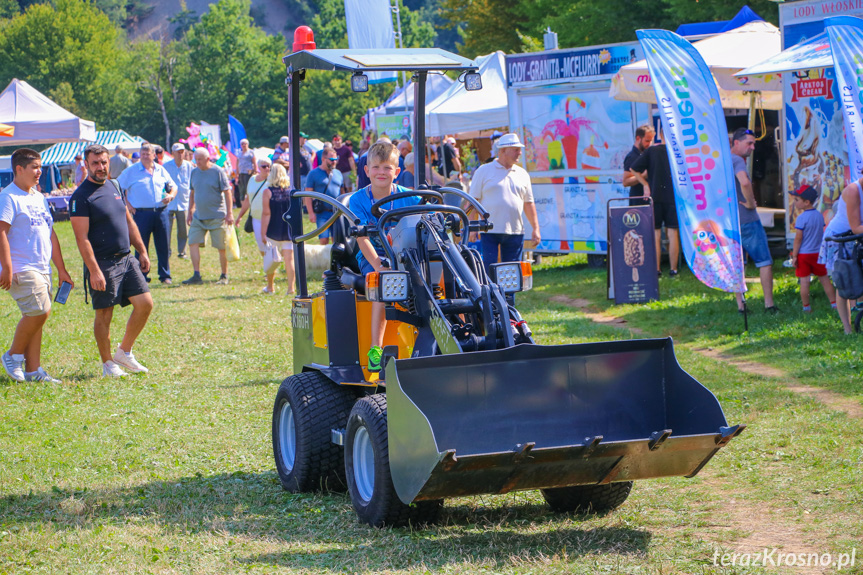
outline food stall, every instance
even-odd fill
[[[632,147],[636,127],[650,121],[648,104],[615,100],[608,97],[612,76],[622,66],[643,58],[638,42],[575,48],[505,56],[510,130],[518,133],[526,147],[522,163],[530,175],[543,240],[534,252],[541,254],[577,252],[587,253],[596,262],[595,256],[607,253],[607,200],[629,195],[622,183],[624,158]]]

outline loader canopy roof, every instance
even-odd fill
[[[474,61],[441,49],[433,48],[417,48],[413,49],[325,49],[305,50],[286,55],[283,60],[289,71],[303,69],[358,72],[377,71],[433,71],[462,70],[477,71],[477,66]]]

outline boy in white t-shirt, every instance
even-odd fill
[[[41,156],[33,150],[22,147],[10,156],[15,180],[0,192],[0,288],[9,291],[22,313],[22,317],[17,326],[10,349],[2,355],[3,368],[10,377],[18,381],[40,381],[60,383],[42,368],[40,361],[42,331],[51,309],[51,260],[58,270],[59,282],[73,283],[65,267],[58,239],[53,229],[53,221],[46,199],[36,189],[41,173]]]

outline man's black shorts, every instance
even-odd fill
[[[664,223],[666,227],[675,229],[679,228],[678,218],[675,203],[673,202],[664,202],[654,201],[653,205],[654,211],[654,226],[657,230],[662,228],[662,224]]]
[[[119,304],[123,307],[130,305],[130,298],[150,291],[137,259],[129,253],[116,259],[96,260],[106,280],[106,288],[103,292],[95,290],[88,284],[92,300],[93,309],[102,309],[114,307]]]

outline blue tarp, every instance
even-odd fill
[[[714,22],[694,23],[680,25],[675,32],[682,36],[694,36],[718,34],[730,30],[735,29],[751,21],[764,21],[761,17],[747,6],[744,6],[731,20]]]

